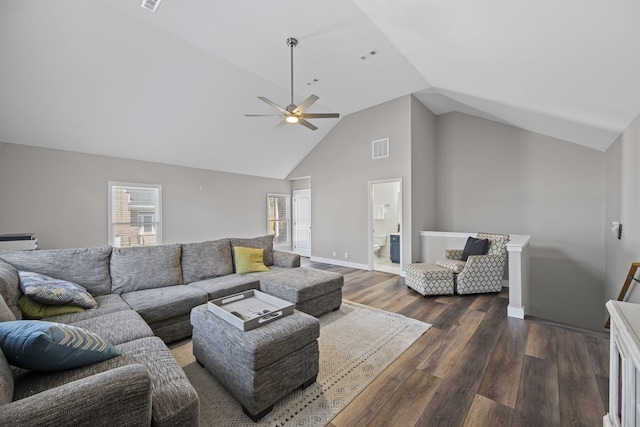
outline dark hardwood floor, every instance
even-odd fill
[[[508,288],[499,294],[429,297],[425,298],[405,286],[403,277],[380,272],[372,272],[311,262],[310,267],[339,272],[346,277],[342,298],[408,316],[432,324],[431,328],[340,413],[330,422],[329,427],[382,426],[546,426],[601,426],[608,400],[609,340],[606,334],[567,327],[537,320],[507,318]]]

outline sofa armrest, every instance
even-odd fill
[[[107,371],[65,384],[5,405],[0,408],[0,425],[8,426],[12,425],[36,425],[40,427],[68,425],[80,426],[89,425],[93,427],[104,426],[138,426],[151,424],[151,381],[148,370],[142,364],[132,364]]]
[[[461,260],[463,250],[445,250],[444,257],[444,258],[448,259],[457,260]]]
[[[275,250],[273,251],[274,265],[276,266],[286,268],[293,268],[300,267],[300,255],[282,251]]]

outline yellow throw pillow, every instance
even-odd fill
[[[76,313],[85,311],[85,308],[77,306],[67,305],[47,305],[23,295],[19,299],[17,303],[21,310],[25,319],[41,319],[65,314]]]
[[[263,262],[264,249],[250,248],[238,246],[234,246],[234,251],[235,267],[236,273],[240,275],[255,272],[269,271],[269,269]]]

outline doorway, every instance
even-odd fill
[[[369,186],[369,267],[372,270],[401,275],[402,257],[401,233],[402,227],[402,178],[370,181]]]
[[[293,243],[293,251],[301,256],[310,257],[311,255],[311,189],[293,190],[293,193]]]

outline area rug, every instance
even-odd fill
[[[319,318],[321,326],[319,341],[320,365],[317,382],[303,390],[296,390],[276,404],[272,411],[256,424],[244,414],[240,405],[193,357],[191,339],[172,344],[172,351],[200,396],[200,426],[246,427],[267,426],[324,426],[334,417],[427,330],[431,325],[403,316],[345,300],[338,311],[327,313]]]

